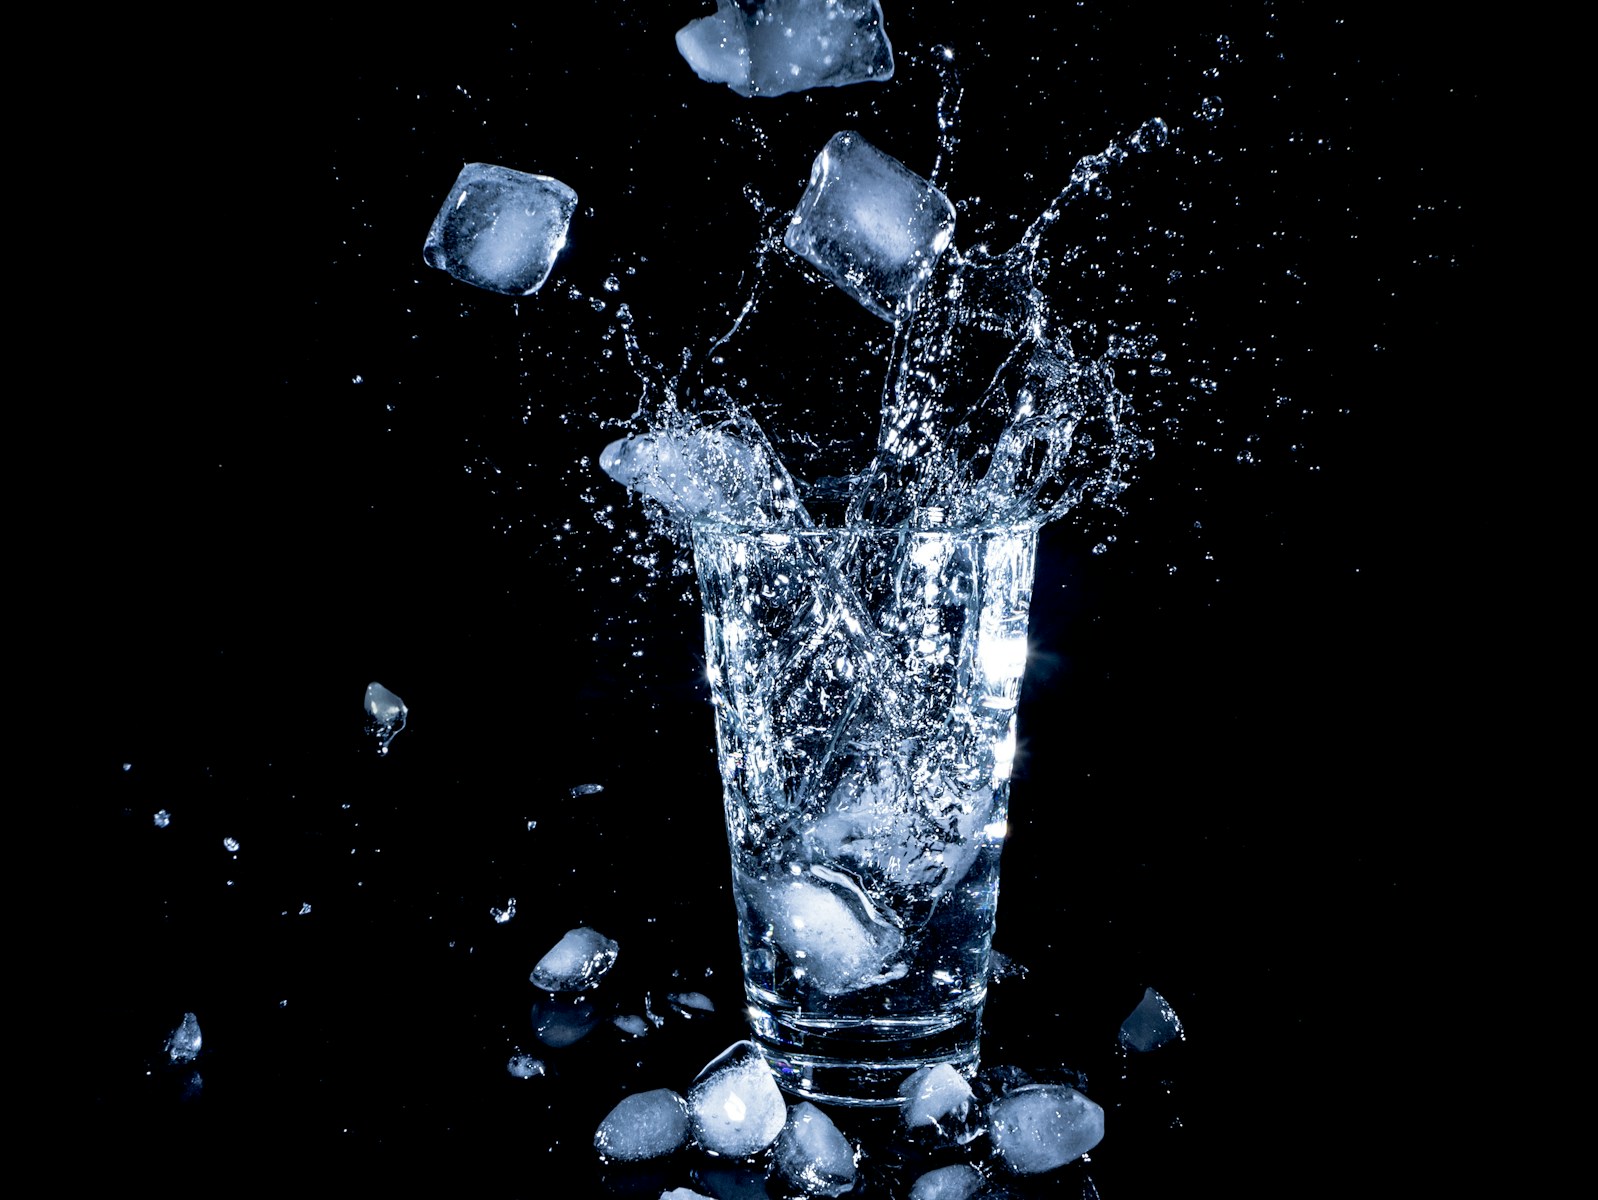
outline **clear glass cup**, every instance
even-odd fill
[[[751,529],[701,521],[691,531],[702,601],[749,1017],[754,1034],[785,1089],[805,1096],[850,1105],[896,1104],[898,1087],[914,1069],[941,1062],[974,1074],[989,969],[1037,540],[1036,527]]]

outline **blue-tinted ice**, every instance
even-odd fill
[[[663,1157],[674,1152],[686,1142],[688,1131],[688,1107],[683,1097],[668,1088],[628,1095],[602,1120],[594,1136],[594,1146],[607,1159],[631,1162]]]
[[[884,31],[882,10],[878,0],[719,0],[716,13],[692,21],[677,32],[676,41],[681,54],[701,80],[725,84],[744,97],[770,97],[811,88],[886,80],[893,75],[893,51]]]
[[[813,162],[809,183],[784,234],[785,245],[880,318],[890,322],[903,316],[917,289],[928,279],[939,257],[950,244],[955,223],[954,207],[940,190],[850,130],[834,134]]]
[[[1120,1042],[1135,1051],[1146,1053],[1156,1049],[1183,1035],[1181,1022],[1165,998],[1149,986],[1141,1001],[1122,1023],[1119,1033]]]
[[[776,1142],[775,1163],[782,1175],[809,1195],[838,1196],[851,1189],[857,1175],[857,1155],[853,1147],[823,1110],[807,1101],[796,1105],[788,1111],[786,1122]]]
[[[567,230],[578,200],[575,191],[557,179],[485,163],[470,163],[464,166],[429,229],[423,252],[426,263],[478,288],[515,296],[530,295],[542,286],[566,240]]]
[[[195,1013],[185,1013],[181,1023],[169,1036],[164,1045],[172,1063],[185,1063],[193,1061],[198,1055],[202,1046],[202,1034]]]
[[[391,742],[405,726],[409,709],[397,695],[379,683],[373,682],[365,689],[364,706],[368,716],[367,732],[378,738],[378,755],[386,755]]]
[[[772,524],[780,507],[775,490],[781,484],[766,453],[760,448],[730,434],[711,429],[650,432],[610,443],[601,453],[599,464],[608,475],[630,488],[661,503],[677,520],[709,519],[735,524],[761,526]]]
[[[619,950],[617,943],[592,929],[581,927],[569,931],[537,963],[530,976],[531,982],[546,991],[560,993],[579,992],[596,986],[602,976],[615,963]]]
[[[1020,1088],[993,1103],[989,1111],[993,1152],[1013,1173],[1034,1174],[1053,1170],[1092,1150],[1104,1137],[1104,1109],[1074,1089],[1063,1085],[1035,1085]]]
[[[705,1067],[687,1096],[693,1140],[702,1148],[714,1154],[743,1158],[757,1153],[774,1143],[784,1126],[787,1113],[785,1100],[764,1058],[752,1042],[741,1041],[734,1044]]]

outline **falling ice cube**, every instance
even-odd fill
[[[807,188],[794,212],[783,240],[788,249],[807,261],[874,314],[890,322],[905,315],[909,303],[951,241],[955,222],[954,207],[940,190],[850,130],[836,133],[815,158]]]
[[[1102,1140],[1104,1133],[1104,1110],[1075,1089],[1059,1085],[1036,1085],[1020,1088],[994,1103],[989,1110],[991,1140],[995,1155],[1017,1174],[1034,1174],[1050,1171],[1087,1153]]]
[[[773,521],[777,505],[773,497],[773,471],[764,451],[735,437],[713,430],[696,430],[677,433],[650,433],[617,440],[604,448],[599,459],[600,468],[623,485],[662,504],[675,517],[681,520],[709,519],[738,524],[767,525]]]
[[[591,929],[582,927],[570,931],[538,961],[530,976],[531,982],[548,992],[578,992],[594,987],[615,962],[619,952],[618,943]]]
[[[200,1052],[202,1045],[202,1035],[196,1015],[192,1012],[185,1013],[181,1023],[168,1037],[165,1044],[166,1051],[173,1063],[185,1063],[193,1061]]]
[[[433,222],[424,245],[424,261],[460,280],[490,291],[519,296],[532,294],[542,286],[566,240],[567,230],[578,200],[575,191],[557,179],[484,163],[469,163],[464,166]]]
[[[786,1122],[786,1105],[769,1066],[752,1042],[742,1041],[733,1044],[701,1071],[687,1098],[693,1139],[702,1148],[715,1154],[741,1158],[755,1154],[774,1143]]]
[[[775,1159],[778,1171],[807,1194],[833,1197],[841,1195],[853,1186],[857,1170],[856,1151],[826,1114],[810,1102],[801,1102],[790,1110],[776,1144]]]
[[[604,1158],[619,1161],[640,1161],[662,1157],[673,1153],[686,1142],[688,1127],[688,1107],[684,1098],[667,1088],[628,1095],[602,1120],[594,1136],[594,1146]]]
[[[1120,1042],[1136,1052],[1150,1052],[1183,1035],[1181,1022],[1167,1001],[1151,987],[1147,987],[1140,1003],[1122,1023],[1119,1033]]]
[[[378,755],[386,755],[392,741],[405,727],[409,709],[398,696],[379,683],[373,681],[366,689],[364,705],[368,717],[366,731],[378,739]]]
[[[892,48],[886,36],[880,0],[718,0],[716,13],[691,21],[676,34],[677,49],[701,80],[725,84],[744,97],[770,97],[813,88],[890,79],[894,69]]]

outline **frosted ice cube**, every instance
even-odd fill
[[[711,999],[700,992],[668,993],[668,1001],[686,1016],[690,1016],[695,1012],[707,1014],[715,1013],[715,1005]]]
[[[628,1095],[602,1120],[594,1136],[594,1146],[604,1158],[620,1161],[640,1161],[666,1156],[676,1151],[686,1140],[688,1128],[688,1109],[684,1098],[667,1088]]]
[[[777,1140],[775,1154],[776,1167],[789,1180],[811,1195],[839,1196],[852,1187],[857,1172],[857,1158],[855,1150],[826,1114],[810,1102],[801,1102],[789,1110],[785,1124]]]
[[[576,992],[594,987],[615,962],[619,952],[618,943],[591,929],[582,926],[566,933],[558,943],[539,960],[530,976],[531,982],[548,992]]]
[[[954,207],[940,190],[850,130],[836,133],[815,158],[807,188],[794,212],[784,236],[785,245],[873,313],[890,322],[905,315],[915,291],[928,279],[939,257],[950,243],[955,223]]]
[[[693,1141],[710,1153],[744,1158],[759,1152],[774,1142],[785,1125],[786,1105],[768,1064],[751,1041],[737,1041],[702,1070],[687,1097]]]
[[[202,1046],[202,1034],[196,1015],[191,1012],[185,1013],[180,1024],[168,1037],[165,1044],[165,1049],[173,1063],[184,1063],[193,1061],[198,1055]]]
[[[916,1179],[909,1192],[909,1200],[969,1200],[985,1186],[986,1178],[974,1167],[964,1163],[947,1166],[927,1172]]]
[[[618,482],[661,503],[678,519],[710,518],[736,524],[769,524],[775,516],[772,467],[764,451],[728,434],[713,430],[695,430],[678,433],[649,433],[617,440],[604,448],[599,461],[601,468]]]
[[[690,22],[675,35],[678,50],[701,80],[725,84],[744,97],[770,97],[816,87],[888,80],[894,72],[892,48],[886,36],[880,0],[717,0],[717,12]]]
[[[509,295],[530,295],[541,287],[566,240],[568,226],[578,201],[575,191],[557,179],[484,163],[466,163],[433,221],[422,251],[427,264],[477,287]]]
[[[635,1038],[646,1036],[651,1030],[651,1026],[645,1018],[636,1014],[619,1014],[612,1018],[612,1023],[619,1029]]]
[[[964,1124],[969,1114],[973,1091],[967,1080],[951,1064],[941,1063],[919,1069],[900,1085],[901,1115],[905,1126],[911,1130],[930,1126],[941,1132],[951,1132]]]
[[[1138,1052],[1150,1052],[1183,1035],[1181,1022],[1167,1001],[1151,987],[1147,987],[1140,1003],[1122,1023],[1119,1033],[1119,1042]]]
[[[366,731],[379,740],[378,755],[386,755],[391,742],[405,726],[409,709],[397,695],[379,683],[373,682],[367,686],[364,699],[364,707],[368,717]]]
[[[532,1056],[525,1054],[515,1054],[507,1061],[507,1072],[516,1078],[527,1079],[545,1075],[545,1067],[542,1061]]]
[[[990,1105],[990,1134],[995,1155],[1017,1174],[1032,1174],[1050,1171],[1085,1154],[1102,1140],[1104,1132],[1104,1109],[1071,1087],[1056,1085],[1035,1085],[1021,1088]]]
[[[795,971],[807,985],[826,995],[839,995],[904,977],[908,969],[905,963],[892,961],[904,944],[900,929],[881,915],[872,902],[844,872],[813,866],[809,873],[816,879],[791,878],[770,886],[763,912],[772,927],[774,939],[793,962]]]

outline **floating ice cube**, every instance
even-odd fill
[[[702,1070],[687,1097],[692,1135],[697,1144],[711,1153],[733,1157],[748,1157],[772,1145],[785,1125],[786,1104],[767,1063],[751,1041],[739,1041],[731,1046]]]
[[[491,291],[517,296],[533,294],[544,283],[559,252],[565,245],[567,230],[578,199],[575,192],[557,179],[484,163],[465,164],[433,222],[424,245],[424,261],[461,281]]]
[[[1119,1042],[1138,1052],[1150,1052],[1183,1035],[1181,1022],[1167,1001],[1151,987],[1147,987],[1140,1003],[1122,1023],[1119,1033]]]
[[[909,1192],[909,1200],[969,1200],[984,1187],[986,1180],[980,1171],[967,1164],[955,1164],[927,1172],[916,1179]]]
[[[967,1080],[951,1065],[942,1063],[919,1069],[900,1085],[899,1094],[902,1099],[901,1114],[905,1126],[912,1130],[929,1126],[941,1132],[952,1132],[964,1125],[969,1115],[973,1091]]]
[[[202,1034],[195,1013],[185,1013],[181,1023],[166,1040],[165,1049],[173,1063],[184,1063],[193,1061],[198,1055],[202,1046]]]
[[[591,929],[583,927],[569,931],[537,964],[530,975],[531,982],[548,992],[578,992],[597,986],[600,978],[615,963],[619,950],[618,943]]]
[[[772,467],[764,451],[726,433],[704,429],[674,433],[649,433],[614,441],[601,452],[600,467],[618,482],[661,503],[678,519],[712,518],[730,523],[763,525],[773,522],[776,510]]]
[[[594,1146],[604,1158],[620,1161],[641,1161],[671,1154],[685,1143],[688,1129],[688,1109],[684,1098],[667,1088],[628,1095],[602,1120],[594,1136]]]
[[[778,1170],[790,1181],[812,1195],[837,1196],[852,1188],[857,1170],[857,1157],[854,1149],[826,1114],[810,1102],[801,1102],[790,1110],[776,1144],[775,1160]]]
[[[807,985],[826,995],[839,995],[904,977],[908,969],[905,963],[892,961],[904,944],[899,928],[882,916],[868,897],[844,872],[812,866],[809,873],[816,879],[791,878],[770,886],[763,911],[772,928],[774,941],[786,952]]]
[[[526,1079],[545,1075],[545,1066],[541,1060],[526,1054],[515,1054],[508,1060],[507,1067],[508,1073],[517,1078]]]
[[[880,0],[718,0],[717,13],[691,21],[675,35],[679,51],[701,80],[725,84],[744,97],[769,97],[816,87],[888,80],[893,74],[892,48],[885,34]]]
[[[1056,1085],[1035,1085],[1021,1088],[990,1105],[990,1134],[995,1155],[1017,1174],[1032,1174],[1050,1171],[1085,1154],[1101,1141],[1105,1130],[1103,1109],[1073,1088]]]
[[[379,683],[373,682],[368,685],[365,693],[364,706],[368,716],[366,731],[379,740],[378,755],[386,755],[391,742],[405,726],[409,709],[397,695]]]
[[[927,279],[952,238],[955,221],[954,207],[940,190],[850,130],[836,133],[815,158],[807,188],[796,208],[784,237],[785,245],[873,313],[890,322],[904,315],[915,292]]]

